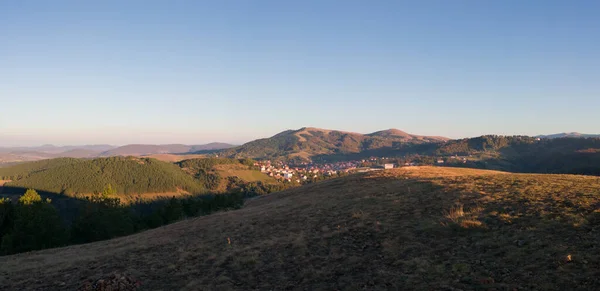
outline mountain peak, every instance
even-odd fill
[[[235,149],[223,152],[224,156],[237,157],[246,157],[262,159],[273,159],[277,158],[310,160],[312,157],[323,158],[329,155],[333,156],[348,155],[362,155],[367,156],[386,152],[391,153],[397,150],[402,146],[411,144],[438,143],[448,140],[448,138],[413,135],[393,128],[368,134],[310,127],[303,127],[299,129],[283,131],[271,137],[250,142]]]
[[[378,131],[367,135],[372,136],[393,136],[406,137],[410,137],[411,135],[401,130],[393,128],[390,128],[390,129]]]

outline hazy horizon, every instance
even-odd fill
[[[221,140],[192,142],[178,142],[177,140],[173,140],[165,142],[152,142],[152,140],[148,140],[148,142],[135,142],[117,143],[99,142],[65,143],[39,142],[13,143],[12,142],[6,143],[6,138],[10,141],[18,141],[20,138],[11,137],[7,137],[4,135],[0,135],[0,147],[38,147],[48,145],[50,145],[59,147],[64,146],[109,145],[117,147],[121,146],[134,144],[149,145],[165,145],[172,144],[195,145],[200,145],[212,143],[226,143],[234,145],[240,145],[257,139],[268,138],[281,132],[288,130],[296,130],[300,128],[296,128],[292,129],[282,129],[279,131],[266,136],[262,136],[243,141],[227,141]],[[538,134],[517,134],[483,133],[479,135],[469,136],[453,137],[441,134],[433,134],[429,136],[438,136],[447,137],[453,139],[469,138],[491,134],[511,136],[514,135],[525,135],[534,136],[567,133],[576,133],[573,131],[567,131],[565,132],[537,133]],[[390,129],[392,128],[383,128],[365,132],[358,132],[353,130],[326,128],[320,127],[324,129],[337,130],[348,132],[354,132],[364,134],[368,134],[377,131]],[[423,135],[423,134],[408,131],[398,128],[394,128],[397,129],[402,130],[410,134]],[[582,134],[599,134],[597,133],[575,132]]]
[[[368,2],[358,1],[265,1],[249,2],[227,1],[75,1],[7,1],[0,3],[0,39],[5,40],[0,50],[0,146],[112,144],[201,144],[216,142],[239,144],[286,130],[308,126],[364,133],[393,128],[420,135],[438,135],[454,138],[479,136],[484,134],[533,135],[567,132],[598,133],[600,98],[600,41],[592,35],[600,35],[599,1],[511,1],[491,2],[469,1]]]

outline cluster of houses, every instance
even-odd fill
[[[258,166],[262,172],[276,179],[291,182],[301,183],[305,181],[317,179],[321,177],[328,177],[336,175],[341,172],[346,172],[357,167],[357,165],[352,162],[348,162],[329,164],[323,164],[319,165],[315,164],[308,164],[293,166],[281,163],[271,163],[271,161],[263,161],[255,163],[255,166]]]
[[[260,162],[256,163],[256,166],[260,167],[261,172],[267,174],[267,175],[276,179],[285,181],[290,182],[294,181],[298,183],[309,180],[311,178],[317,178],[319,172],[318,170],[310,171],[305,171],[301,168],[295,167],[290,167],[289,165],[279,164],[273,164],[269,161],[264,162]]]
[[[361,172],[385,169],[391,169],[402,166],[406,167],[417,166],[417,163],[408,161],[397,165],[391,162],[389,158],[371,158],[359,160],[337,162],[325,163],[302,163],[295,165],[289,165],[281,162],[261,161],[256,163],[255,166],[259,167],[261,172],[276,179],[289,182],[295,182],[300,183],[325,177],[330,177],[341,173],[356,172]],[[448,161],[453,160],[465,163],[467,162],[467,157],[451,156]],[[444,159],[439,158],[435,161],[439,166],[446,162]]]
[[[301,183],[306,181],[318,179],[324,177],[329,177],[343,173],[347,173],[353,171],[360,171],[365,169],[361,166],[366,162],[371,160],[358,160],[354,161],[349,161],[330,163],[317,164],[315,163],[305,163],[292,166],[280,162],[262,161],[256,163],[255,166],[259,167],[261,172],[276,179],[291,182]],[[387,163],[380,166],[379,168],[390,169],[396,166],[392,163]]]
[[[450,160],[454,160],[454,162],[458,162],[467,163],[468,160],[466,156],[460,156],[456,155],[454,156],[450,156],[449,158]],[[444,161],[440,159],[438,159],[438,164],[442,164],[444,163]],[[441,160],[441,163],[440,162]]]

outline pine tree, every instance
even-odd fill
[[[35,203],[41,202],[42,200],[41,196],[36,191],[32,189],[28,189],[19,199],[19,203],[20,203],[24,205],[31,205]]]
[[[11,229],[8,234],[3,236],[0,249],[4,253],[15,253],[61,246],[67,243],[68,235],[57,210],[50,204],[50,200],[42,201],[41,197],[35,190],[29,189],[24,195],[19,198],[19,203],[14,206],[14,218]]]

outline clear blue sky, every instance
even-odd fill
[[[445,0],[433,1],[248,1],[160,1],[124,0],[84,1],[6,0],[0,3],[0,145],[67,144],[185,143],[192,144],[219,141],[240,143],[256,138],[269,136],[283,130],[311,126],[367,133],[380,129],[397,128],[416,134],[441,135],[455,138],[488,134],[538,134],[571,131],[600,134],[600,1],[538,1],[528,0],[478,1]]]

